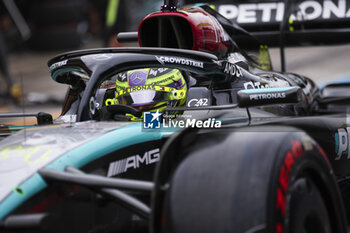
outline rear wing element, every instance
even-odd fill
[[[280,24],[284,18],[285,10],[290,16],[288,20],[285,35],[286,35],[285,44],[289,46],[340,44],[349,43],[350,39],[350,0],[315,0],[261,1],[253,0],[247,1],[218,0],[220,1],[206,1],[208,4],[222,15],[233,22],[238,24],[249,32],[263,43],[272,46],[279,46],[280,34]],[[187,0],[185,4],[195,4],[199,1]],[[244,40],[244,38],[234,38],[240,44],[240,40]]]

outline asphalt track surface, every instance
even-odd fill
[[[48,60],[58,54],[65,51],[37,52],[29,51],[13,53],[9,55],[9,66],[14,82],[22,86],[24,95],[31,99],[32,102],[24,101],[27,103],[24,107],[10,103],[0,104],[0,112],[23,112],[32,113],[42,111],[53,114],[54,117],[59,115],[61,108],[60,104],[63,100],[67,89],[66,85],[60,84],[55,82],[50,78],[47,63]],[[322,85],[333,80],[348,77],[350,78],[350,45],[344,46],[320,47],[310,47],[288,48],[286,50],[287,71],[302,74],[314,80],[317,84]],[[270,52],[274,70],[280,70],[280,64],[279,49],[272,49]],[[99,43],[92,43],[84,48],[91,48],[98,47]],[[11,122],[17,123],[21,123],[23,119],[11,119]],[[27,119],[26,124],[32,123],[35,119]],[[8,123],[8,120],[0,119],[0,123]],[[0,78],[0,85],[2,80]]]

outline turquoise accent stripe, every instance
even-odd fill
[[[283,92],[291,90],[295,88],[296,87],[282,87],[278,88],[269,88],[253,89],[241,90],[241,92],[248,94],[265,93],[279,92]]]
[[[38,173],[34,175],[19,186],[23,191],[24,195],[23,196],[13,191],[4,201],[0,202],[0,220],[2,219],[19,206],[30,198],[35,194],[46,187],[48,187],[46,183]]]
[[[159,131],[143,132],[141,123],[136,123],[112,131],[107,133],[106,134],[84,144],[68,152],[47,166],[46,168],[63,171],[67,165],[79,168],[105,155],[123,148],[140,143],[157,140],[159,140],[164,136],[172,134],[174,132],[163,132]],[[25,191],[25,196],[22,197],[14,192],[2,202],[0,204],[0,220],[32,196],[42,190],[47,186],[45,182],[37,172],[36,174],[19,186]]]
[[[149,141],[159,140],[165,135],[170,135],[172,132],[142,132],[142,124],[140,123],[130,125],[126,126],[108,133],[94,140],[87,143],[68,152],[46,167],[48,168],[63,171],[67,165],[73,166],[79,168],[83,166],[92,161],[112,152],[132,145]]]
[[[336,132],[334,136],[335,140],[335,145],[336,151],[335,149],[335,154],[338,154],[339,146],[339,134],[337,133]]]
[[[36,126],[34,125],[10,125],[12,126],[8,126],[8,127],[11,132],[11,133],[15,133],[26,128],[30,128]]]

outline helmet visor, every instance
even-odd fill
[[[148,106],[151,108],[156,104],[162,102],[167,102],[176,99],[174,94],[178,91],[174,88],[158,86],[146,86],[140,86],[136,88],[128,88],[120,91],[116,93],[116,98],[119,104],[123,104],[133,106],[135,107],[140,106]]]

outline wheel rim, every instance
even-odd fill
[[[299,178],[294,182],[291,188],[290,217],[290,225],[291,233],[332,233],[329,216],[324,201],[320,192],[316,186],[310,178],[305,176]]]

